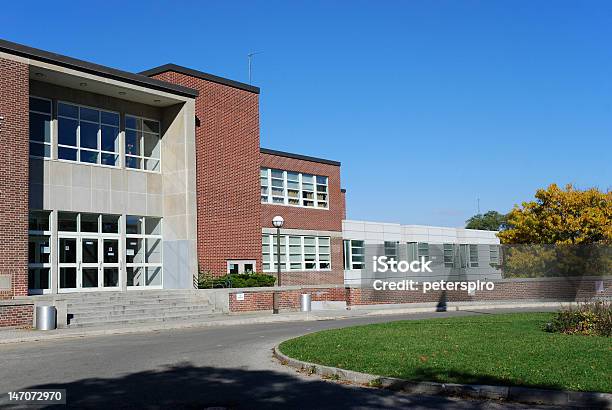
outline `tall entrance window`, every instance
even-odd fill
[[[58,102],[58,159],[111,166],[119,166],[119,113],[104,111],[92,108],[62,102]]]
[[[65,212],[58,212],[58,255],[59,291],[94,290],[119,290],[120,257],[120,216]]]
[[[162,223],[161,218],[152,217],[134,216],[126,216],[126,260],[127,282],[127,287],[146,287],[161,288],[163,283],[162,266]]]
[[[125,120],[125,159],[126,167],[136,169],[161,172],[160,161],[161,153],[160,124],[158,121],[126,115]]]
[[[28,282],[29,294],[39,294],[50,292],[51,250],[51,244],[50,211],[30,211],[29,219],[28,262]]]
[[[30,152],[30,156],[39,157],[44,157],[49,158],[51,155],[51,138],[52,104],[51,100],[37,97],[29,97],[29,138],[30,142],[29,146]]]

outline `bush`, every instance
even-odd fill
[[[547,331],[569,334],[576,334],[612,337],[612,302],[596,301],[594,302],[582,303],[575,307],[571,307],[561,309],[551,323],[547,325]]]
[[[215,278],[210,272],[200,272],[198,279],[198,288],[202,289],[217,288],[236,288],[259,287],[269,287],[274,286],[276,280],[275,276],[259,273],[229,274]]]

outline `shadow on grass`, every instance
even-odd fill
[[[29,389],[66,389],[67,405],[72,408],[137,409],[205,409],[211,407],[234,409],[365,409],[411,408],[426,409],[484,409],[491,405],[486,402],[452,400],[447,397],[398,394],[387,390],[365,388],[321,380],[316,377],[307,380],[292,374],[265,370],[257,371],[230,368],[196,367],[188,363],[152,371],[146,371],[129,374],[116,378],[89,378],[67,383],[30,386]]]
[[[566,390],[561,384],[551,384],[547,383],[537,384],[531,384],[509,379],[503,379],[496,376],[484,374],[472,374],[465,372],[454,370],[446,371],[442,371],[438,369],[424,368],[415,369],[415,374],[406,379],[411,381],[424,382],[454,383],[480,385],[503,386],[512,386],[544,389],[553,390]]]
[[[532,384],[504,379],[489,375],[475,375],[458,371],[442,371],[431,369],[418,369],[415,376],[403,379],[411,383],[425,382],[452,383],[475,385],[502,386],[517,387],[511,395],[516,398],[512,400],[518,400],[516,397],[523,399],[540,400],[542,395],[529,389],[543,389],[552,391],[551,395],[561,398],[565,398],[564,386],[557,384]],[[587,397],[583,396],[581,407],[585,406],[595,409],[604,409],[608,408],[608,402],[598,397]],[[404,383],[400,382],[394,382],[385,387],[390,390],[410,392],[411,386],[406,387]],[[579,394],[590,394],[587,392],[578,392]]]

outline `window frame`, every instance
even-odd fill
[[[455,268],[455,259],[456,247],[454,243],[443,243],[443,259],[444,267],[447,268]],[[447,260],[447,252],[450,251],[450,261]]]
[[[123,227],[125,234],[125,241],[124,250],[126,283],[127,289],[162,289],[164,284],[163,263],[163,247],[164,243],[163,238],[163,218],[159,217],[139,215],[125,215],[123,223]],[[141,268],[145,273],[145,281],[146,279],[146,273],[148,268],[160,268],[161,279],[159,285],[127,285],[128,275],[128,268]],[[142,241],[143,261],[141,262],[127,262],[128,239],[138,239]],[[160,262],[148,262],[146,254],[147,252],[147,240],[159,240],[160,246]],[[129,217],[134,217],[141,218],[140,222],[141,228],[140,234],[127,234],[127,222]],[[146,220],[149,218],[159,219],[160,227],[160,232],[157,234],[146,234]]]
[[[162,167],[162,127],[161,120],[130,114],[126,112],[123,117],[123,132],[124,136],[123,145],[123,164],[124,168],[130,170],[154,173],[161,173]],[[159,138],[159,158],[150,157],[144,156],[144,149],[145,141],[144,134],[155,134],[144,130],[144,126],[140,131],[137,129],[127,127],[127,117],[135,118],[138,121],[152,121],[157,123],[159,130],[157,134]],[[127,130],[141,132],[143,135],[140,146],[141,155],[128,154],[126,146],[127,142]],[[140,159],[141,163],[140,168],[127,167],[127,157]],[[145,161],[148,160],[158,160],[158,170],[150,170],[145,168]]]
[[[365,269],[365,240],[343,240],[344,250],[344,265],[345,269],[350,270],[360,270]],[[363,261],[355,261],[354,258],[355,256],[359,256],[363,257]],[[354,242],[361,242],[361,246],[352,244]],[[361,249],[361,253],[355,253],[355,249]]]
[[[46,210],[30,209],[28,216],[32,212],[48,212],[48,230],[32,230],[28,228],[28,294],[32,295],[35,294],[46,294],[51,293],[52,270],[53,252],[54,251],[53,247],[52,222],[53,212]],[[46,237],[49,245],[49,262],[30,262],[29,255],[29,246],[31,237]],[[30,270],[33,269],[48,269],[48,288],[30,288],[29,278]]]
[[[55,144],[57,148],[57,159],[58,161],[110,168],[115,169],[120,169],[124,165],[121,159],[121,132],[122,134],[121,120],[122,116],[120,112],[82,104],[61,100],[57,100],[55,106],[56,114],[54,118],[57,122],[57,144]],[[91,124],[95,123],[89,120],[81,120],[81,108],[91,109],[99,112],[98,116],[97,147],[96,149],[81,147],[81,121]],[[102,125],[115,126],[102,123],[102,112],[104,112],[118,115],[119,119],[119,124],[115,127],[119,130],[117,136],[118,142],[118,151],[114,152],[102,150]],[[76,145],[72,146],[59,143],[60,125],[60,118],[77,121]],[[77,118],[60,115],[59,104],[63,104],[77,107],[78,111]],[[77,159],[75,160],[60,158],[59,152],[61,148],[73,149],[77,151]],[[95,152],[98,154],[96,163],[81,161],[81,151]],[[116,155],[117,159],[115,165],[102,164],[102,154],[112,155]]]
[[[313,209],[329,210],[329,176],[306,173],[289,170],[283,170],[276,168],[264,167],[260,167],[260,200],[262,204],[280,205]],[[282,182],[282,188],[283,192],[282,196],[273,194],[274,185],[272,180],[279,180],[282,178],[272,177],[272,171],[279,171],[283,173]],[[313,176],[313,190],[305,190],[304,185],[304,176]],[[289,196],[289,190],[298,192],[298,204],[293,204],[289,202],[295,200],[295,198]],[[298,181],[293,180],[289,181],[288,174],[298,174]],[[289,188],[289,182],[298,182],[298,189],[293,188]],[[304,193],[312,193],[313,197],[312,200],[304,198]],[[318,183],[318,178],[325,178],[325,184]],[[306,201],[314,203],[312,206],[303,205]],[[319,194],[326,196],[324,200],[319,200]],[[319,191],[319,186],[324,186],[326,191]],[[282,202],[275,202],[274,199],[282,199]],[[267,190],[267,194],[262,193],[265,187]],[[326,204],[322,207],[318,204]],[[265,181],[266,185],[261,184]]]
[[[332,271],[332,244],[331,237],[327,236],[302,235],[281,234],[281,271],[286,272],[307,272],[311,271],[324,272]],[[276,234],[262,233],[262,268],[263,272],[276,272],[276,266],[277,256],[275,252],[276,242]],[[313,261],[306,261],[306,255],[314,255],[311,253],[306,253],[305,247],[310,245],[305,244],[307,238],[314,238],[315,257]],[[300,238],[299,253],[291,252],[291,238]],[[291,255],[292,256],[300,255],[299,268],[292,268]],[[329,239],[329,245],[321,244],[321,239]],[[329,253],[321,252],[321,247],[329,247]],[[328,260],[321,260],[321,255],[329,255]],[[306,268],[307,263],[313,263],[315,268]],[[264,252],[263,246],[268,245],[268,253]],[[329,268],[320,268],[324,264],[329,264]],[[267,238],[268,243],[265,243],[265,238]],[[299,262],[292,262],[295,265]]]
[[[477,244],[469,244],[468,249],[469,247],[469,254],[468,258],[469,262],[469,267],[471,268],[475,268],[479,267],[479,263],[478,246]]]
[[[53,120],[54,122],[54,107],[53,100],[49,98],[36,96],[37,95],[29,95],[28,102],[28,115],[32,113],[43,115],[48,115],[50,118],[49,143],[45,142],[35,141],[30,138],[30,134],[31,130],[28,128],[28,140],[29,144],[43,145],[43,153],[44,151],[44,147],[48,145],[49,147],[49,156],[45,156],[33,155],[29,145],[28,148],[30,157],[35,158],[46,159],[50,159],[53,157],[54,129]],[[49,102],[50,106],[50,112],[48,113],[32,110],[29,103],[30,98],[38,99]],[[29,127],[30,118],[28,116],[28,127]]]

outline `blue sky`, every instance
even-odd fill
[[[261,87],[261,142],[264,147],[341,160],[343,185],[348,191],[348,218],[459,227],[476,211],[477,197],[482,210],[508,211],[514,204],[531,199],[535,190],[552,182],[607,189],[612,185],[612,1],[452,1],[194,2],[6,2],[0,15],[0,37],[13,41],[130,71],[138,71],[170,62],[247,82],[247,52],[262,51],[254,61],[254,84]]]

